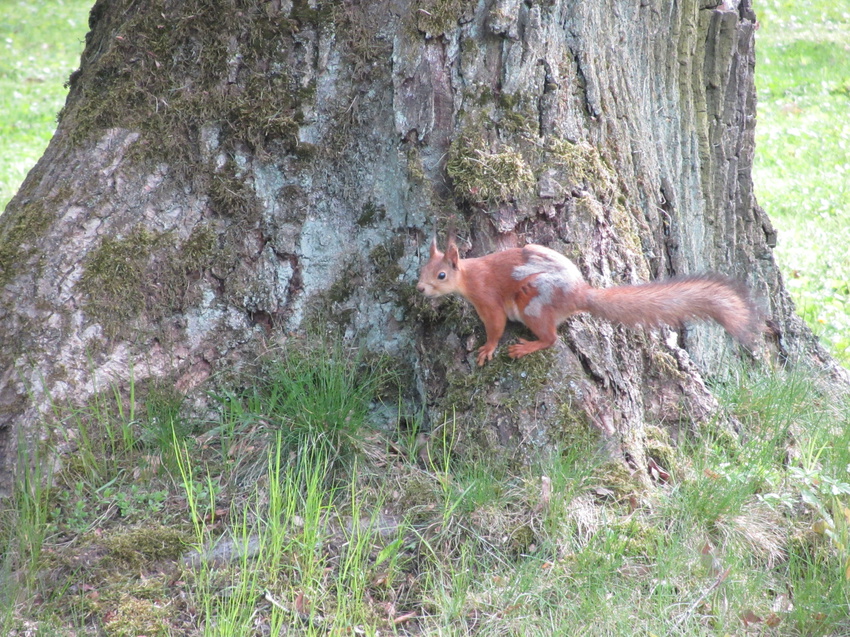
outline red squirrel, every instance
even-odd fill
[[[752,344],[756,333],[756,313],[742,287],[733,280],[714,274],[676,278],[660,282],[595,289],[586,283],[578,268],[570,259],[546,247],[530,244],[474,258],[460,259],[455,240],[449,239],[445,254],[440,252],[435,237],[430,248],[430,259],[420,273],[417,290],[430,298],[456,293],[471,302],[484,324],[487,340],[478,350],[477,361],[479,367],[492,358],[508,320],[524,323],[539,340],[521,340],[507,348],[510,358],[519,358],[541,349],[550,347],[558,340],[557,327],[573,314],[583,312],[614,322],[632,326],[679,325],[686,319],[713,319],[744,344]]]

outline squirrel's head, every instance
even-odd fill
[[[441,252],[437,246],[436,236],[430,245],[430,258],[427,264],[422,268],[417,286],[418,291],[428,297],[438,297],[448,294],[458,292],[459,266],[460,259],[457,247],[453,238],[449,238],[445,253]]]

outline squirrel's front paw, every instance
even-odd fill
[[[492,360],[495,349],[495,347],[490,347],[486,344],[479,348],[477,356],[477,365],[482,366],[488,361]]]

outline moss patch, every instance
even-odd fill
[[[208,189],[210,205],[216,214],[243,222],[252,222],[260,217],[261,211],[261,205],[251,187],[239,173],[235,162],[231,159],[210,177]]]
[[[104,634],[108,637],[138,637],[142,634],[146,637],[165,637],[172,634],[167,619],[171,613],[167,603],[138,598],[125,593],[105,617],[103,626]]]
[[[77,617],[80,612],[91,618],[98,618],[102,623],[103,634],[111,636],[170,635],[174,631],[169,629],[174,618],[174,593],[170,589],[179,557],[193,539],[177,527],[167,527],[158,521],[131,528],[113,527],[110,521],[105,526],[78,536],[72,546],[62,545],[42,556],[45,577],[64,584],[49,606],[62,614]]]
[[[160,0],[153,7],[126,1],[117,6],[96,5],[91,14],[91,28],[81,70],[72,80],[72,86],[81,88],[62,116],[72,118],[72,135],[78,143],[104,129],[117,126],[141,131],[145,142],[139,146],[149,153],[191,171],[201,126],[214,122],[221,127],[224,144],[246,143],[260,155],[269,144],[279,143],[288,148],[295,148],[295,133],[302,118],[301,101],[313,94],[315,87],[303,86],[279,53],[289,48],[276,45],[306,24],[325,19],[330,8],[311,9],[306,2],[294,2],[293,20],[266,4],[253,5],[209,3],[198,0],[176,3]],[[122,24],[109,23],[116,18],[122,20]]]
[[[484,148],[484,140],[480,137],[461,135],[451,145],[446,169],[453,182],[456,193],[464,200],[470,202],[513,201],[531,193],[536,182],[532,169],[521,153],[508,144],[502,144],[496,152],[490,152]]]
[[[558,404],[559,427],[557,441],[562,448],[584,448],[591,449],[600,447],[601,441],[600,429],[592,423],[588,414],[584,409],[574,407],[571,400],[564,400]],[[568,382],[563,385],[568,386],[569,379],[564,379]]]
[[[644,430],[645,438],[645,452],[648,457],[656,461],[657,464],[668,471],[673,471],[676,466],[676,453],[674,449],[668,433],[663,429],[659,427],[651,425],[647,425]]]
[[[431,37],[436,37],[456,27],[465,10],[474,7],[474,3],[469,0],[417,0],[412,7],[411,12],[415,28]]]
[[[79,285],[88,296],[87,309],[92,319],[106,324],[107,332],[114,336],[121,323],[137,318],[144,309],[146,304],[141,291],[145,284],[142,274],[147,268],[151,253],[163,244],[163,236],[139,227],[124,239],[106,237],[99,247],[89,254],[85,264],[85,272]]]
[[[617,189],[616,176],[612,170],[605,164],[597,150],[588,143],[575,143],[559,138],[552,138],[547,144],[545,150],[546,163],[552,167],[558,169],[566,176],[571,178],[571,182],[577,186],[592,187],[598,199],[602,201],[609,201]]]
[[[211,227],[202,225],[195,228],[187,239],[181,243],[172,233],[151,232],[140,225],[123,238],[106,237],[99,246],[90,252],[84,263],[85,271],[78,285],[81,291],[86,295],[85,308],[92,320],[101,324],[107,337],[130,336],[143,316],[156,323],[171,313],[184,311],[195,299],[198,287],[192,284],[199,279],[203,270],[211,265],[219,253],[217,236]]]
[[[177,529],[163,526],[149,526],[130,530],[113,535],[105,539],[105,544],[112,559],[136,569],[150,568],[157,563],[163,561],[176,561],[190,543],[190,538]]]
[[[377,204],[373,201],[370,200],[363,205],[361,214],[356,223],[358,226],[363,227],[373,226],[384,221],[386,217],[386,208],[381,204]]]
[[[386,0],[372,0],[367,3],[328,3],[333,7],[337,39],[342,45],[343,55],[350,65],[353,78],[357,81],[363,80],[372,81],[376,79],[376,72],[380,72],[382,68],[387,68],[392,51],[391,38],[382,37],[382,28],[386,26],[388,8]]]
[[[49,226],[54,217],[45,207],[43,202],[37,201],[10,210],[4,214],[0,215],[0,287],[6,284],[23,265],[36,251],[35,244]]]
[[[559,188],[550,197],[583,197],[590,193],[597,215],[609,211],[619,229],[635,236],[634,222],[626,210],[627,204],[615,172],[610,168],[596,148],[585,142],[575,143],[558,137],[548,137],[542,143],[538,136],[536,116],[523,96],[500,95],[497,99],[491,99],[486,91],[476,96],[467,96],[470,101],[486,99],[486,104],[473,114],[467,114],[461,130],[450,146],[445,170],[452,181],[456,198],[468,204],[492,204],[502,202],[515,202],[520,209],[530,208],[536,201],[538,183],[543,179]],[[639,248],[638,239],[629,239]]]
[[[344,274],[337,279],[328,289],[325,293],[326,300],[332,304],[341,304],[348,300],[354,293],[357,287],[362,284],[363,277],[359,272],[360,268],[359,259],[355,257],[348,261],[343,269]]]
[[[612,495],[617,498],[625,497],[637,493],[645,492],[645,487],[623,462],[611,460],[601,464],[597,469],[594,481],[612,492]]]
[[[391,291],[396,289],[400,285],[403,271],[398,262],[404,254],[404,240],[400,235],[396,235],[384,243],[377,246],[369,253],[369,258],[375,269],[376,275],[376,290]]]

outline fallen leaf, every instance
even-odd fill
[[[308,599],[304,596],[303,592],[299,592],[295,600],[294,604],[295,610],[302,618],[309,617],[310,611],[310,603]]]
[[[650,566],[642,564],[625,564],[617,569],[619,574],[624,577],[637,579],[649,577],[653,572],[653,568]]]
[[[773,604],[772,609],[774,613],[787,613],[794,609],[789,594],[783,593],[778,595]]]
[[[651,456],[648,460],[648,465],[650,474],[657,482],[668,483],[670,479],[670,474],[659,465],[657,463]]]
[[[764,621],[751,610],[749,609],[741,613],[740,617],[746,628],[751,624],[762,623],[760,622]]]
[[[717,554],[715,547],[706,541],[700,549],[700,560],[704,568],[705,568],[713,573],[718,573],[722,571],[723,567],[723,563]]]
[[[765,618],[765,623],[768,627],[773,628],[777,627],[781,623],[781,619],[776,613],[772,613]]]
[[[393,625],[399,625],[405,623],[417,617],[417,612],[413,611],[399,616],[393,619]]]
[[[547,476],[541,476],[541,483],[540,498],[537,504],[534,508],[534,512],[537,513],[547,508],[550,504],[552,489],[551,479]]]

